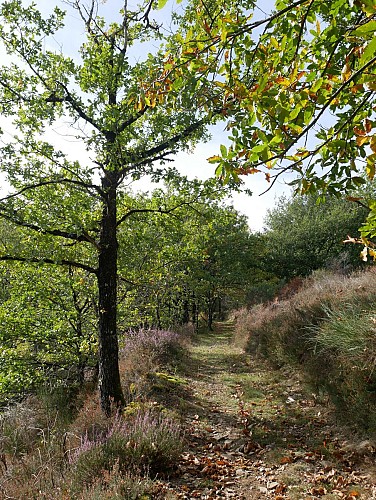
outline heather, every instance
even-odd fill
[[[127,406],[122,410],[114,411],[110,418],[103,415],[96,393],[94,381],[87,382],[79,390],[68,387],[45,387],[43,391],[5,408],[0,417],[1,434],[0,443],[0,453],[2,472],[0,491],[3,498],[106,498],[150,498],[158,498],[153,478],[173,475],[183,448],[184,434],[178,414],[155,399],[159,395],[161,401],[169,399],[168,393],[176,389],[175,379],[171,371],[179,362],[185,348],[187,334],[155,330],[131,331],[124,336],[120,356],[122,383],[128,390]],[[164,380],[163,394],[153,392],[156,377]]]

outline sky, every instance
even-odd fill
[[[251,230],[256,232],[263,229],[263,221],[268,209],[274,206],[277,198],[284,194],[289,194],[292,190],[287,184],[288,178],[278,180],[268,192],[262,194],[269,186],[263,174],[255,174],[244,178],[244,187],[252,191],[253,195],[235,194],[229,202],[241,213],[247,216]],[[220,144],[226,144],[227,138],[225,130],[225,123],[221,123],[211,129],[212,139],[206,143],[199,144],[192,153],[180,153],[175,156],[175,166],[180,173],[191,179],[196,177],[200,179],[205,179],[214,175],[215,166],[207,162],[207,158],[218,153]],[[70,28],[68,34],[63,30],[58,39],[59,46],[63,52],[75,52],[80,44],[84,33],[82,22],[79,18],[78,14],[64,4],[64,0],[36,0],[37,7],[44,13],[50,12],[55,4],[67,11],[66,23]],[[74,159],[84,159],[81,143],[72,141],[71,137],[67,136],[63,125],[49,132],[59,144],[67,146]],[[99,0],[100,6],[106,19],[118,11],[123,4],[123,0]],[[274,5],[274,0],[260,0],[259,4],[262,8],[255,11],[255,19],[261,19]],[[149,181],[139,182],[136,189],[141,190],[149,190],[153,188]],[[168,11],[164,9],[155,14],[159,23],[165,21],[164,17]],[[173,4],[171,0],[166,9],[171,8]],[[180,6],[175,4],[174,8],[183,8]],[[5,129],[11,130],[8,124]]]

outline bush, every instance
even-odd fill
[[[120,354],[120,364],[125,394],[128,394],[128,400],[145,398],[150,394],[152,375],[161,370],[162,367],[174,368],[173,365],[179,362],[182,357],[184,352],[182,336],[174,332],[166,330],[142,330],[138,331],[132,331],[127,334],[124,340]]]
[[[69,460],[73,470],[74,478],[73,482],[76,487],[84,484],[88,485],[99,479],[104,471],[110,471],[117,465],[121,472],[151,474],[166,474],[172,470],[181,453],[181,429],[176,421],[164,415],[158,410],[151,409],[146,411],[140,411],[130,418],[125,420],[120,414],[113,419],[105,434],[100,433],[95,438],[90,438],[86,435],[82,438],[80,446],[75,450],[71,452]]]

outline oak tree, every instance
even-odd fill
[[[10,187],[0,201],[0,217],[23,230],[25,245],[10,252],[6,244],[1,245],[0,260],[68,266],[95,275],[98,291],[98,305],[99,387],[102,410],[108,415],[112,405],[122,405],[124,401],[118,366],[117,293],[118,230],[125,221],[137,212],[124,194],[127,184],[149,173],[156,180],[173,175],[168,162],[176,151],[190,147],[205,136],[205,127],[221,111],[216,104],[208,117],[206,106],[212,99],[210,89],[194,74],[186,78],[183,88],[168,79],[169,70],[165,63],[166,51],[155,50],[151,53],[150,47],[159,45],[163,39],[162,32],[152,19],[153,0],[147,1],[139,8],[132,11],[124,1],[116,20],[107,21],[99,15],[100,1],[71,0],[64,3],[81,19],[86,38],[75,54],[64,53],[63,46],[56,43],[61,29],[69,34],[69,24],[64,28],[64,12],[56,6],[50,15],[43,17],[34,4],[25,5],[19,0],[6,0],[0,5],[0,40],[5,62],[0,69],[0,112],[11,135],[3,132],[0,167]],[[62,131],[81,143],[86,158],[73,158],[68,144],[59,145],[50,138],[53,127],[64,127]]]

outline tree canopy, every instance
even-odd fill
[[[192,1],[185,14],[184,21],[195,21],[194,27],[185,28],[183,22],[179,35],[183,44],[174,70],[182,78],[194,69],[220,97],[231,143],[229,147],[222,146],[218,155],[213,156],[208,160],[217,166],[217,173],[223,180],[261,172],[266,176],[266,190],[284,173],[293,173],[296,178],[292,183],[298,193],[306,193],[318,190],[336,194],[346,192],[364,183],[364,175],[372,181],[375,175],[376,151],[375,118],[376,66],[375,47],[376,8],[373,0],[337,0],[333,2],[323,2],[319,0],[276,1],[272,12],[257,18],[256,1],[222,2],[211,3],[201,0]],[[374,235],[375,203],[370,203],[371,213],[365,235]]]
[[[43,17],[34,4],[24,5],[20,0],[9,0],[2,3],[0,9],[0,40],[3,51],[9,56],[0,70],[0,111],[2,116],[10,120],[15,131],[12,137],[3,135],[1,168],[10,186],[10,192],[0,201],[0,217],[21,229],[23,246],[16,247],[2,243],[0,260],[62,265],[82,270],[95,275],[98,288],[99,358],[99,380],[102,408],[108,415],[112,404],[118,405],[124,402],[118,370],[117,309],[117,290],[118,228],[138,211],[124,194],[127,183],[150,173],[154,179],[168,178],[176,174],[168,162],[177,151],[190,147],[205,137],[205,127],[219,111],[215,109],[210,118],[201,106],[202,95],[211,100],[204,83],[193,77],[181,88],[161,89],[161,81],[165,79],[164,53],[156,49],[140,60],[135,57],[134,46],[152,40],[158,47],[163,37],[160,31],[149,18],[153,2],[147,2],[136,10],[131,10],[125,1],[115,21],[106,22],[98,13],[99,2],[74,0],[66,3],[81,20],[86,35],[77,55],[65,54],[60,47],[53,49],[64,26],[65,13],[56,6],[48,17]],[[69,148],[64,150],[48,139],[47,130],[62,123],[88,153],[88,160],[71,159]],[[170,209],[154,209],[160,213],[168,213]]]
[[[265,222],[265,233],[266,247],[265,266],[279,277],[289,281],[296,276],[309,276],[314,270],[327,268],[346,273],[362,265],[362,261],[359,257],[358,247],[343,244],[349,234],[355,234],[367,215],[366,209],[349,201],[328,196],[324,202],[318,203],[318,195],[309,194],[305,196],[298,195],[289,199],[281,197],[275,207],[269,210]]]

